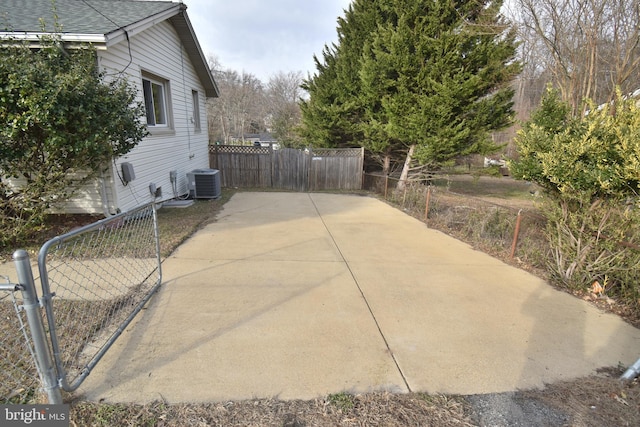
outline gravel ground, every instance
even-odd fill
[[[543,390],[535,390],[475,396],[467,396],[466,400],[470,406],[471,417],[474,425],[500,427],[507,426],[640,426],[640,384],[637,379],[631,382],[621,383],[618,379],[623,371],[616,368],[610,368],[590,377],[547,385]]]
[[[571,416],[540,401],[527,398],[518,393],[510,392],[511,393],[490,394],[467,397],[467,401],[471,407],[474,422],[482,426],[521,426],[559,426],[568,425],[571,420]]]

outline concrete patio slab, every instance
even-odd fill
[[[552,288],[538,278],[503,263],[435,230],[374,198],[353,195],[236,192],[216,221],[199,231],[163,263],[164,285],[79,389],[85,399],[118,402],[147,402],[163,398],[169,402],[200,402],[271,397],[286,399],[308,399],[332,393],[386,390],[396,392],[418,391],[464,394],[499,392],[541,386],[545,383],[586,375],[601,367],[633,363],[640,354],[640,331],[617,318]]]

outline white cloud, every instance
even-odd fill
[[[343,10],[348,7],[350,0],[185,0],[188,14],[204,52],[207,57],[211,54],[217,56],[223,67],[251,73],[266,82],[270,76],[280,71],[301,71],[304,76],[315,71],[313,55],[320,55],[325,44],[330,44],[337,39],[336,27],[338,17],[344,15]]]

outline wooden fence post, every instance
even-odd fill
[[[360,160],[358,168],[361,174],[361,183],[360,190],[363,190],[365,187],[365,183],[364,162],[364,147],[361,147]]]
[[[522,210],[519,210],[517,216],[513,239],[510,256],[511,260],[514,257],[519,236],[519,235],[521,220],[522,215],[521,214]]]
[[[306,158],[307,166],[306,183],[304,183],[304,187],[303,191],[311,191],[311,181],[312,175],[313,161],[313,157],[314,155],[312,146],[308,146],[308,155]]]
[[[429,184],[427,187],[426,201],[425,206],[425,221],[428,219],[429,207],[431,195],[431,187]]]

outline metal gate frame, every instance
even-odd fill
[[[38,259],[42,296],[38,299],[33,273],[27,251],[19,250],[14,253],[14,261],[18,277],[18,284],[0,285],[0,290],[15,292],[22,291],[23,303],[19,308],[25,310],[33,344],[35,364],[50,404],[62,403],[61,389],[70,392],[78,388],[117,339],[159,288],[162,282],[161,258],[157,216],[155,202],[99,221],[49,240],[40,249]],[[75,330],[64,322],[70,323],[79,328]],[[46,326],[42,314],[43,307],[46,317]]]

